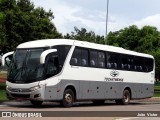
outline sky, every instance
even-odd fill
[[[34,3],[35,7],[42,7],[46,10],[47,10],[51,9],[54,14],[54,18],[55,17],[52,21],[55,25],[58,31],[63,34],[70,33],[73,31],[75,26],[79,28],[79,29],[84,28],[85,28],[89,31],[93,31],[97,34],[101,35],[105,35],[106,33],[106,22],[107,4],[107,0],[32,0],[30,1]],[[111,31],[117,31],[126,27],[128,27],[132,25],[137,25],[139,29],[146,25],[154,26],[158,28],[159,31],[160,29],[160,0],[109,0],[108,23],[108,32]]]

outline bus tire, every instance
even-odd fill
[[[115,100],[117,104],[128,105],[130,101],[131,97],[130,99],[130,94],[129,90],[124,90],[123,94],[122,99],[118,100]]]
[[[43,102],[44,101],[40,101],[30,100],[31,104],[35,106],[41,106]]]
[[[64,92],[63,96],[63,100],[61,101],[61,105],[64,107],[72,107],[74,100],[74,94],[72,90],[70,89],[66,89]]]

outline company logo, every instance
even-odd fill
[[[112,77],[117,77],[119,74],[119,72],[117,71],[111,71],[110,74]]]
[[[18,92],[22,92],[22,89],[19,89]]]

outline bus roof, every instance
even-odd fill
[[[104,45],[93,43],[88,42],[84,41],[73,40],[67,39],[44,39],[42,40],[38,40],[27,42],[21,44],[17,47],[18,49],[25,48],[35,48],[50,47],[57,45],[73,45],[81,47],[87,47],[85,48],[95,49],[107,51],[113,52],[126,54],[140,56],[153,58],[153,56],[147,54],[141,53],[136,52],[124,49],[124,48],[107,45]]]
[[[57,45],[73,45],[74,40],[60,39],[41,39],[43,40],[38,40],[26,42],[19,45],[17,48],[38,48],[47,47],[51,47]]]

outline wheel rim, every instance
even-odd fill
[[[65,101],[69,104],[73,103],[72,102],[72,95],[68,93],[65,95]]]
[[[126,104],[129,100],[129,96],[130,95],[126,94],[124,96],[124,101]]]
[[[125,93],[124,96],[124,102],[127,103],[129,102],[130,98],[129,96],[131,96],[127,93]]]

